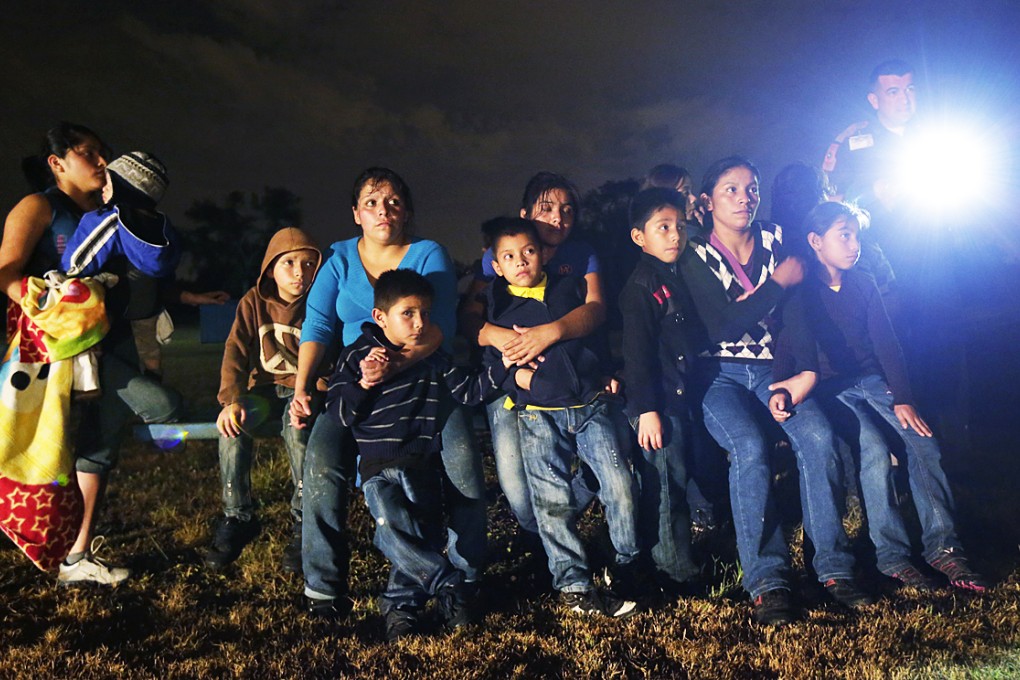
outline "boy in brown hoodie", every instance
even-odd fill
[[[309,429],[299,430],[291,427],[287,415],[294,388],[301,328],[305,315],[306,296],[321,262],[321,252],[304,232],[296,228],[284,228],[274,234],[268,245],[258,282],[239,301],[235,320],[225,345],[218,399],[223,408],[218,416],[220,472],[225,515],[216,528],[212,543],[205,553],[205,564],[212,569],[222,568],[235,561],[244,548],[261,530],[252,499],[250,477],[253,443],[250,433],[272,413],[283,413],[282,435],[289,458],[294,490],[291,501],[294,532],[282,558],[283,569],[296,573],[301,573],[301,486],[303,462]]]

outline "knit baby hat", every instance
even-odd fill
[[[152,199],[154,203],[158,203],[162,198],[169,183],[166,166],[154,155],[144,152],[135,151],[120,156],[108,165],[108,171],[118,176],[135,189]]]

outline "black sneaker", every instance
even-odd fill
[[[419,613],[417,610],[395,607],[387,612],[385,616],[385,638],[387,642],[393,642],[401,638],[418,633],[420,629],[419,620]]]
[[[830,597],[839,604],[850,609],[854,609],[874,604],[874,599],[869,595],[860,589],[852,579],[829,579],[824,586]]]
[[[886,575],[898,581],[903,585],[912,588],[916,590],[925,592],[934,590],[936,586],[935,582],[913,565],[909,564],[895,572]]]
[[[437,594],[437,605],[441,620],[445,628],[453,630],[475,623],[476,615],[473,599],[471,595],[471,590],[465,582],[442,587]]]
[[[281,566],[284,571],[290,573],[300,576],[303,572],[302,561],[302,524],[299,522],[294,525],[291,539],[284,549],[281,561]]]
[[[691,534],[693,539],[700,538],[714,533],[718,527],[716,522],[710,510],[701,508],[691,512]]]
[[[354,607],[354,601],[348,596],[345,595],[327,599],[304,598],[304,608],[307,615],[312,618],[327,621],[335,622],[345,620],[350,614]]]
[[[622,599],[609,591],[592,590],[580,592],[560,592],[560,601],[571,612],[587,614],[596,614],[619,619],[625,619],[637,614],[639,610],[636,601]]]
[[[212,543],[206,551],[204,558],[205,564],[212,569],[220,569],[226,567],[237,559],[243,550],[259,533],[261,528],[258,519],[254,517],[246,521],[235,517],[226,517],[221,519],[214,533]]]
[[[961,552],[949,548],[941,552],[937,558],[931,561],[930,565],[946,576],[953,587],[978,592],[985,592],[990,586],[982,576],[971,569],[966,559]]]
[[[604,568],[603,579],[607,588],[611,588],[612,592],[629,600],[640,602],[649,599],[654,595],[655,575],[637,559],[629,563],[612,565],[614,566]]]
[[[758,596],[754,601],[752,615],[753,620],[762,625],[779,626],[791,623],[796,619],[790,600],[790,594],[788,590],[783,588],[768,591]]]

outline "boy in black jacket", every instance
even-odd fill
[[[572,467],[576,456],[589,465],[600,483],[599,497],[603,504],[616,557],[617,573],[627,574],[638,558],[632,474],[622,452],[604,400],[598,399],[603,391],[601,362],[581,338],[554,343],[533,366],[512,367],[503,385],[509,396],[506,407],[517,410],[523,461],[540,535],[548,557],[554,586],[560,593],[561,601],[570,611],[601,614],[620,619],[637,612],[637,604],[608,592],[596,590],[576,524],[579,507],[571,491]],[[584,303],[585,294],[583,278],[548,276],[542,270],[541,243],[533,222],[508,217],[495,234],[493,267],[498,276],[486,290],[488,322],[519,331],[556,320]],[[486,348],[486,363],[496,372],[504,364],[497,349]]]
[[[363,491],[367,507],[376,521],[375,544],[392,563],[389,583],[380,600],[388,641],[419,631],[419,617],[429,598],[436,597],[446,626],[452,629],[470,623],[472,618],[462,573],[451,565],[442,552],[446,533],[441,520],[440,464],[441,432],[455,400],[474,405],[498,393],[497,383],[506,376],[501,363],[480,375],[452,365],[452,359],[441,349],[401,371],[392,373],[380,384],[368,382],[364,376],[373,362],[387,361],[390,354],[420,342],[427,329],[434,292],[428,280],[410,269],[383,272],[374,289],[373,323],[364,323],[362,336],[344,350],[328,389],[327,413],[350,428],[358,444]]]
[[[636,431],[643,456],[634,462],[640,485],[638,524],[643,548],[649,550],[664,592],[671,593],[682,591],[681,585],[699,573],[691,557],[690,515],[686,498],[687,473],[685,459],[689,427],[686,377],[688,366],[694,355],[688,335],[689,318],[693,317],[693,303],[676,263],[688,240],[681,195],[671,189],[653,188],[639,192],[630,203],[631,239],[643,250],[639,261],[620,294],[620,307],[623,317],[623,371],[627,400],[625,411]]]

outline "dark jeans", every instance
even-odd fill
[[[181,395],[156,380],[140,373],[133,338],[128,327],[126,334],[115,329],[101,345],[103,353],[99,359],[99,373],[102,396],[86,405],[79,430],[76,451],[76,469],[81,472],[104,475],[115,465],[119,455],[122,428],[134,414],[147,423],[163,423],[177,421],[183,416],[184,408]]]
[[[755,417],[755,412],[767,407],[772,373],[771,362],[705,361],[698,376],[704,389],[703,408],[706,427],[720,445],[730,453],[730,497],[739,555],[744,574],[743,585],[753,598],[770,590],[789,587],[786,574],[789,563],[789,551],[784,539],[772,492],[772,477],[767,440]],[[820,581],[852,577],[853,562],[839,509],[842,487],[837,460],[835,438],[828,422],[817,404],[810,398],[797,407],[794,415],[780,425],[789,438],[797,460],[805,532],[816,548],[813,565]]]
[[[642,548],[649,551],[656,570],[676,582],[686,581],[698,573],[691,554],[690,516],[686,496],[687,473],[685,460],[688,437],[686,420],[674,415],[659,414],[663,425],[663,448],[651,451],[640,449],[642,455],[635,457],[634,464],[640,486],[638,505],[638,530]],[[637,431],[639,418],[630,419],[632,428]]]
[[[293,491],[291,498],[291,515],[296,522],[301,522],[302,496],[302,479],[306,446],[310,431],[297,429],[290,426],[289,407],[295,390],[279,385],[266,385],[255,388],[242,398],[248,411],[247,425],[256,426],[256,414],[261,408],[265,417],[282,418],[281,435],[289,459]],[[254,515],[254,506],[251,493],[251,472],[254,441],[250,435],[243,433],[236,437],[220,437],[218,451],[224,515],[249,521]]]
[[[307,594],[311,597],[336,597],[347,593],[350,555],[347,532],[347,521],[350,490],[357,476],[356,445],[350,431],[330,416],[320,416],[313,423],[306,450],[303,489],[302,555]],[[486,550],[486,501],[484,479],[479,450],[474,444],[466,408],[457,408],[443,429],[443,449],[444,491],[449,519],[447,553],[451,563],[470,581],[479,579],[483,570]]]
[[[381,614],[385,614],[395,607],[420,609],[443,587],[460,583],[464,575],[454,568],[443,554],[444,532],[442,524],[440,474],[437,460],[432,468],[386,468],[363,483],[362,488],[366,504],[375,522],[374,544],[392,564],[387,589],[379,598]]]
[[[962,549],[953,521],[954,503],[948,482],[940,464],[941,452],[935,437],[923,437],[911,428],[903,430],[894,412],[893,395],[884,379],[875,374],[862,377],[826,380],[817,390],[817,398],[859,456],[860,464],[860,487],[871,539],[876,549],[877,567],[885,574],[894,575],[910,563],[910,541],[899,510],[890,457],[890,451],[906,466],[912,496],[921,525],[925,559],[931,561],[947,549]]]

